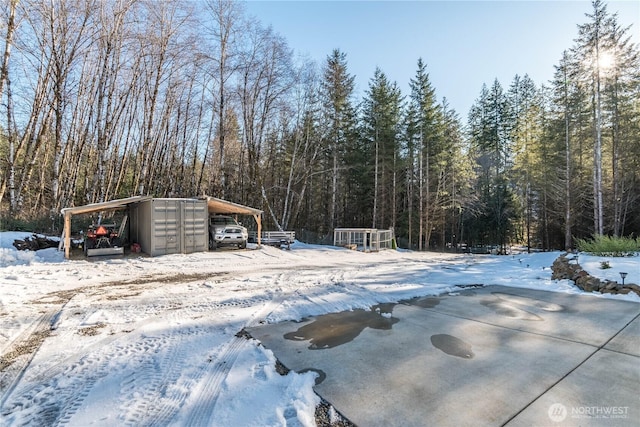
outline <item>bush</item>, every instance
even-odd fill
[[[63,222],[59,219],[52,219],[48,217],[41,217],[29,219],[10,217],[12,216],[0,216],[0,231],[22,231],[47,234],[56,234],[61,232]]]
[[[30,218],[17,218],[9,216],[4,216],[0,215],[0,231],[22,231],[57,236],[61,235],[64,225],[64,220],[62,215],[58,215],[52,218],[45,216]],[[82,214],[78,215],[73,215],[71,234],[76,234],[87,229],[89,225],[94,223],[97,219],[97,215]],[[111,218],[116,216],[116,221],[118,225],[122,222],[122,217],[115,214],[106,217],[108,222],[112,222]]]
[[[640,238],[626,237],[613,237],[601,235],[596,235],[591,239],[577,239],[577,246],[580,251],[599,256],[617,257],[632,256],[636,255],[640,250]]]

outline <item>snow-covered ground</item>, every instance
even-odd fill
[[[582,292],[568,281],[552,281],[550,266],[560,252],[503,256],[424,253],[401,251],[363,253],[339,248],[295,243],[289,251],[269,247],[156,257],[137,256],[108,259],[66,260],[55,248],[34,252],[17,252],[12,246],[13,240],[30,235],[26,233],[0,233],[0,425],[111,425],[314,426],[314,410],[320,399],[313,393],[314,373],[278,375],[273,354],[253,341],[237,335],[244,327],[264,322],[276,322],[358,308],[420,296],[457,292],[459,285],[492,284],[578,294]],[[619,271],[627,271],[626,283],[640,283],[640,257],[607,259],[580,255],[580,263],[593,275],[620,281]],[[616,298],[640,302],[634,293],[622,296],[591,294],[596,298]],[[600,270],[602,260],[609,261],[612,269]]]

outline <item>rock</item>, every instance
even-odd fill
[[[588,275],[582,277],[575,282],[579,287],[588,292],[600,291],[602,286],[602,282],[597,278]]]
[[[630,284],[625,284],[624,287],[628,288],[638,293],[640,293],[640,286],[632,283],[628,283]]]
[[[629,289],[633,292],[640,296],[640,286],[637,285],[632,283],[633,284],[625,284],[624,290],[625,289]]]
[[[565,255],[562,255],[555,260],[554,261],[552,267],[552,279],[557,280],[569,279],[576,280],[572,278],[581,270],[579,264],[570,264],[569,261]]]
[[[603,288],[602,283],[600,279],[590,276],[590,280],[588,280],[588,284],[590,287],[590,291],[598,291],[602,289]]]
[[[569,278],[575,282],[576,282],[581,279],[589,278],[590,277],[588,273],[586,271],[582,270],[578,270]]]

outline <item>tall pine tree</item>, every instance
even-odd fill
[[[418,250],[430,247],[431,234],[433,227],[433,212],[435,204],[433,200],[433,174],[434,154],[439,151],[438,142],[441,138],[442,126],[442,114],[436,99],[435,90],[430,82],[425,63],[419,58],[415,77],[410,80],[410,101],[411,107],[416,113],[414,126],[418,134],[417,166],[418,210],[419,229],[418,234]]]
[[[363,178],[363,187],[370,188],[369,192],[372,199],[371,228],[382,228],[395,227],[397,219],[397,205],[399,190],[399,177],[400,154],[399,150],[401,115],[401,93],[396,83],[391,83],[380,69],[376,69],[363,103],[362,118],[363,125],[362,134],[364,142],[365,162],[368,166],[366,174]]]
[[[321,211],[328,212],[328,217],[320,232],[325,233],[330,232],[335,228],[339,218],[344,219],[344,191],[339,187],[343,184],[344,170],[344,155],[349,145],[353,143],[355,134],[356,111],[352,104],[355,77],[348,73],[347,66],[346,54],[336,48],[327,58],[323,71],[323,79],[321,85],[321,96],[323,103],[323,117],[327,131],[324,143],[326,147],[326,166],[328,182],[322,200],[324,204],[329,204]]]
[[[469,123],[473,153],[476,157],[478,178],[476,186],[477,202],[476,211],[470,223],[470,232],[479,244],[496,244],[504,247],[510,237],[515,211],[512,188],[509,184],[511,164],[511,142],[510,138],[511,126],[509,103],[500,83],[496,78],[490,90],[484,85],[480,97],[472,107],[469,116]]]

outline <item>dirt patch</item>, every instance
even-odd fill
[[[84,336],[94,336],[99,334],[101,329],[106,327],[106,324],[102,323],[98,323],[98,324],[88,327],[82,328],[78,330],[78,334]]]
[[[317,427],[355,427],[357,426],[344,417],[331,406],[328,402],[321,398],[321,403],[316,407],[315,414],[315,419]]]
[[[135,285],[142,285],[152,283],[174,283],[205,280],[215,277],[225,277],[229,275],[229,271],[219,273],[201,273],[185,274],[181,273],[169,275],[157,275],[145,276],[131,280],[105,282],[101,284],[84,286],[68,290],[56,291],[47,294],[37,299],[29,302],[32,304],[57,304],[62,305],[67,303],[76,295],[82,293],[89,295],[93,295],[98,294],[104,288]],[[110,300],[128,297],[138,296],[141,292],[134,288],[128,287],[129,293],[118,295],[112,295],[106,298]]]
[[[42,296],[36,300],[29,302],[32,304],[48,304],[63,305],[65,304],[78,293],[80,292],[78,288],[75,289],[59,291],[52,292]]]
[[[134,292],[116,295],[110,295],[106,297],[106,300],[112,301],[113,300],[119,300],[123,298],[139,296],[142,293],[138,291],[139,292]]]
[[[228,276],[231,272],[217,272],[215,273],[210,272],[206,273],[198,273],[186,274],[182,273],[166,275],[160,275],[144,276],[133,280],[127,281],[109,282],[104,284],[103,286],[123,285],[157,283],[165,283],[186,282],[202,280],[206,280],[215,277],[223,277]]]
[[[15,360],[21,356],[31,354],[39,348],[42,343],[51,333],[50,329],[36,331],[25,340],[20,342],[4,354],[0,355],[0,372],[4,371],[9,366],[13,364]]]

